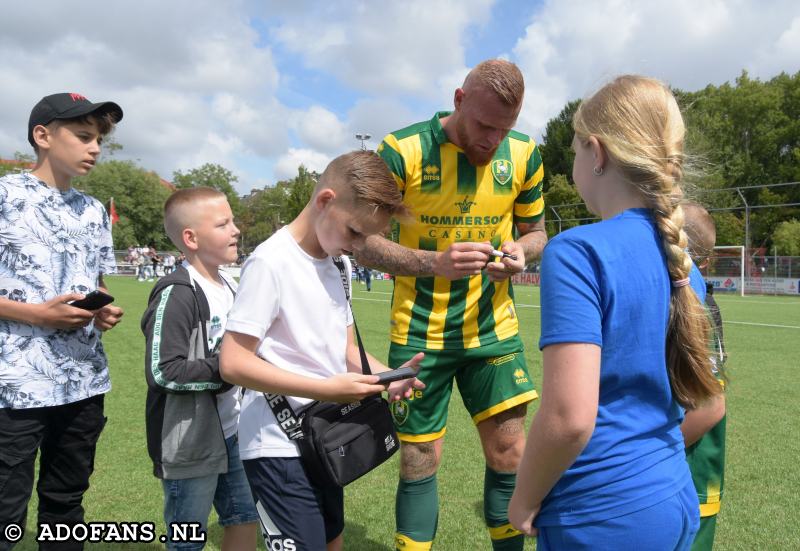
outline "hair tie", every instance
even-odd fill
[[[677,280],[672,280],[671,284],[673,288],[678,288],[686,286],[690,284],[690,280],[688,277],[683,279]]]

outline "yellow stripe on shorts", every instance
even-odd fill
[[[402,433],[398,432],[397,434],[399,439],[403,442],[421,443],[434,441],[444,436],[446,431],[446,427],[439,431],[434,433],[423,434],[417,435]]]
[[[538,398],[538,394],[536,390],[532,390],[513,397],[485,410],[473,416],[473,422],[477,424],[497,414],[512,408],[520,404],[530,402]]]

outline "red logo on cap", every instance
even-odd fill
[[[79,101],[88,101],[83,95],[76,93],[70,93],[69,95],[74,102]]]

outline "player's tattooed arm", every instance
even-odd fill
[[[522,245],[524,252],[526,265],[540,258],[543,250],[548,240],[545,228],[545,218],[543,214],[539,221],[532,223],[516,223],[516,228],[520,236],[517,240],[518,244]]]
[[[437,252],[412,249],[402,246],[379,235],[371,235],[366,240],[364,247],[354,252],[355,259],[359,264],[394,275],[424,277],[434,275],[434,263]]]

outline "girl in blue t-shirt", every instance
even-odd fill
[[[575,129],[573,179],[588,208],[603,219],[599,223],[570,229],[553,238],[544,251],[541,272],[541,339],[544,367],[541,404],[529,434],[508,516],[514,526],[528,535],[538,535],[538,550],[598,548],[664,550],[689,549],[698,525],[698,503],[685,458],[680,425],[684,407],[692,407],[721,391],[711,372],[707,344],[708,320],[689,283],[693,264],[685,251],[687,243],[681,207],[684,127],[679,108],[668,88],[658,81],[638,76],[621,76],[581,103],[572,121]]]

